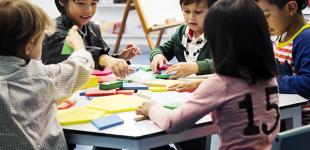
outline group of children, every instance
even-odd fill
[[[308,4],[308,0],[179,0],[186,24],[179,27],[169,40],[155,49],[151,53],[151,67],[153,72],[157,72],[157,68],[169,63],[174,56],[180,62],[168,68],[167,73],[176,73],[170,77],[174,79],[194,74],[213,74],[205,80],[173,85],[169,89],[181,92],[193,92],[192,97],[182,106],[174,110],[167,110],[155,102],[151,101],[146,102],[136,110],[137,114],[146,115],[161,128],[168,132],[180,132],[194,125],[197,120],[210,113],[219,130],[221,141],[220,149],[271,149],[271,144],[280,127],[278,101],[278,93],[285,93],[298,94],[306,98],[310,99],[310,26],[303,17],[301,12]],[[66,98],[86,82],[92,69],[101,69],[108,66],[116,76],[125,77],[134,69],[130,67],[130,60],[140,53],[140,49],[133,43],[129,43],[120,54],[109,54],[109,48],[101,37],[99,27],[90,20],[95,13],[99,0],[54,0],[61,16],[52,21],[42,9],[26,0],[0,0],[0,33],[2,34],[0,42],[0,82],[2,90],[0,92],[0,114],[1,118],[0,135],[0,149],[68,149],[62,129],[55,117],[56,109],[56,103]],[[204,149],[202,138],[176,144],[179,149]],[[310,121],[307,117],[310,106],[304,106],[303,123],[307,125]],[[62,54],[62,49],[67,44],[75,51],[70,55]],[[274,44],[270,39],[270,34],[278,36]],[[164,149],[168,147],[161,147],[155,149]],[[197,147],[193,148],[193,142]]]

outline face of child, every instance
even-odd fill
[[[186,23],[194,32],[195,35],[195,32],[201,34],[204,32],[204,27],[203,29],[204,24],[204,20],[207,14],[207,5],[205,2],[201,2],[199,3],[195,3],[186,5],[182,4],[182,8],[184,19]]]
[[[71,18],[75,25],[76,25],[80,28],[87,24],[96,12],[98,1],[99,0],[69,0],[68,5],[68,16]]]
[[[287,6],[284,6],[281,10],[277,5],[271,4],[267,1],[269,0],[260,0],[258,3],[259,6],[262,10],[268,22],[271,34],[277,35],[277,36],[281,35],[288,30],[290,23],[290,18],[291,18],[287,10]]]

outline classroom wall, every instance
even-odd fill
[[[42,8],[43,8],[45,12],[53,18],[55,18],[60,15],[60,14],[57,9],[54,3],[54,0],[30,0],[34,3],[38,5]]]

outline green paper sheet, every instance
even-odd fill
[[[73,53],[73,49],[65,42],[63,46],[61,54],[64,55],[71,55]]]
[[[180,102],[170,102],[172,103],[167,103],[163,104],[164,107],[172,110],[177,108],[183,104]]]

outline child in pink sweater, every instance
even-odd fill
[[[153,101],[146,102],[138,108],[137,113],[147,116],[161,128],[169,133],[180,132],[192,126],[201,118],[211,112],[214,122],[218,125],[221,142],[220,149],[255,149],[259,150],[266,149],[271,149],[272,142],[279,130],[279,120],[280,116],[278,106],[278,90],[276,78],[276,68],[272,46],[267,23],[263,13],[254,1],[246,0],[220,0],[212,6],[205,20],[205,35],[208,41],[208,46],[213,56],[215,67],[215,74],[201,83],[193,93],[192,97],[183,105],[177,109],[173,110],[169,110],[165,108]]]

